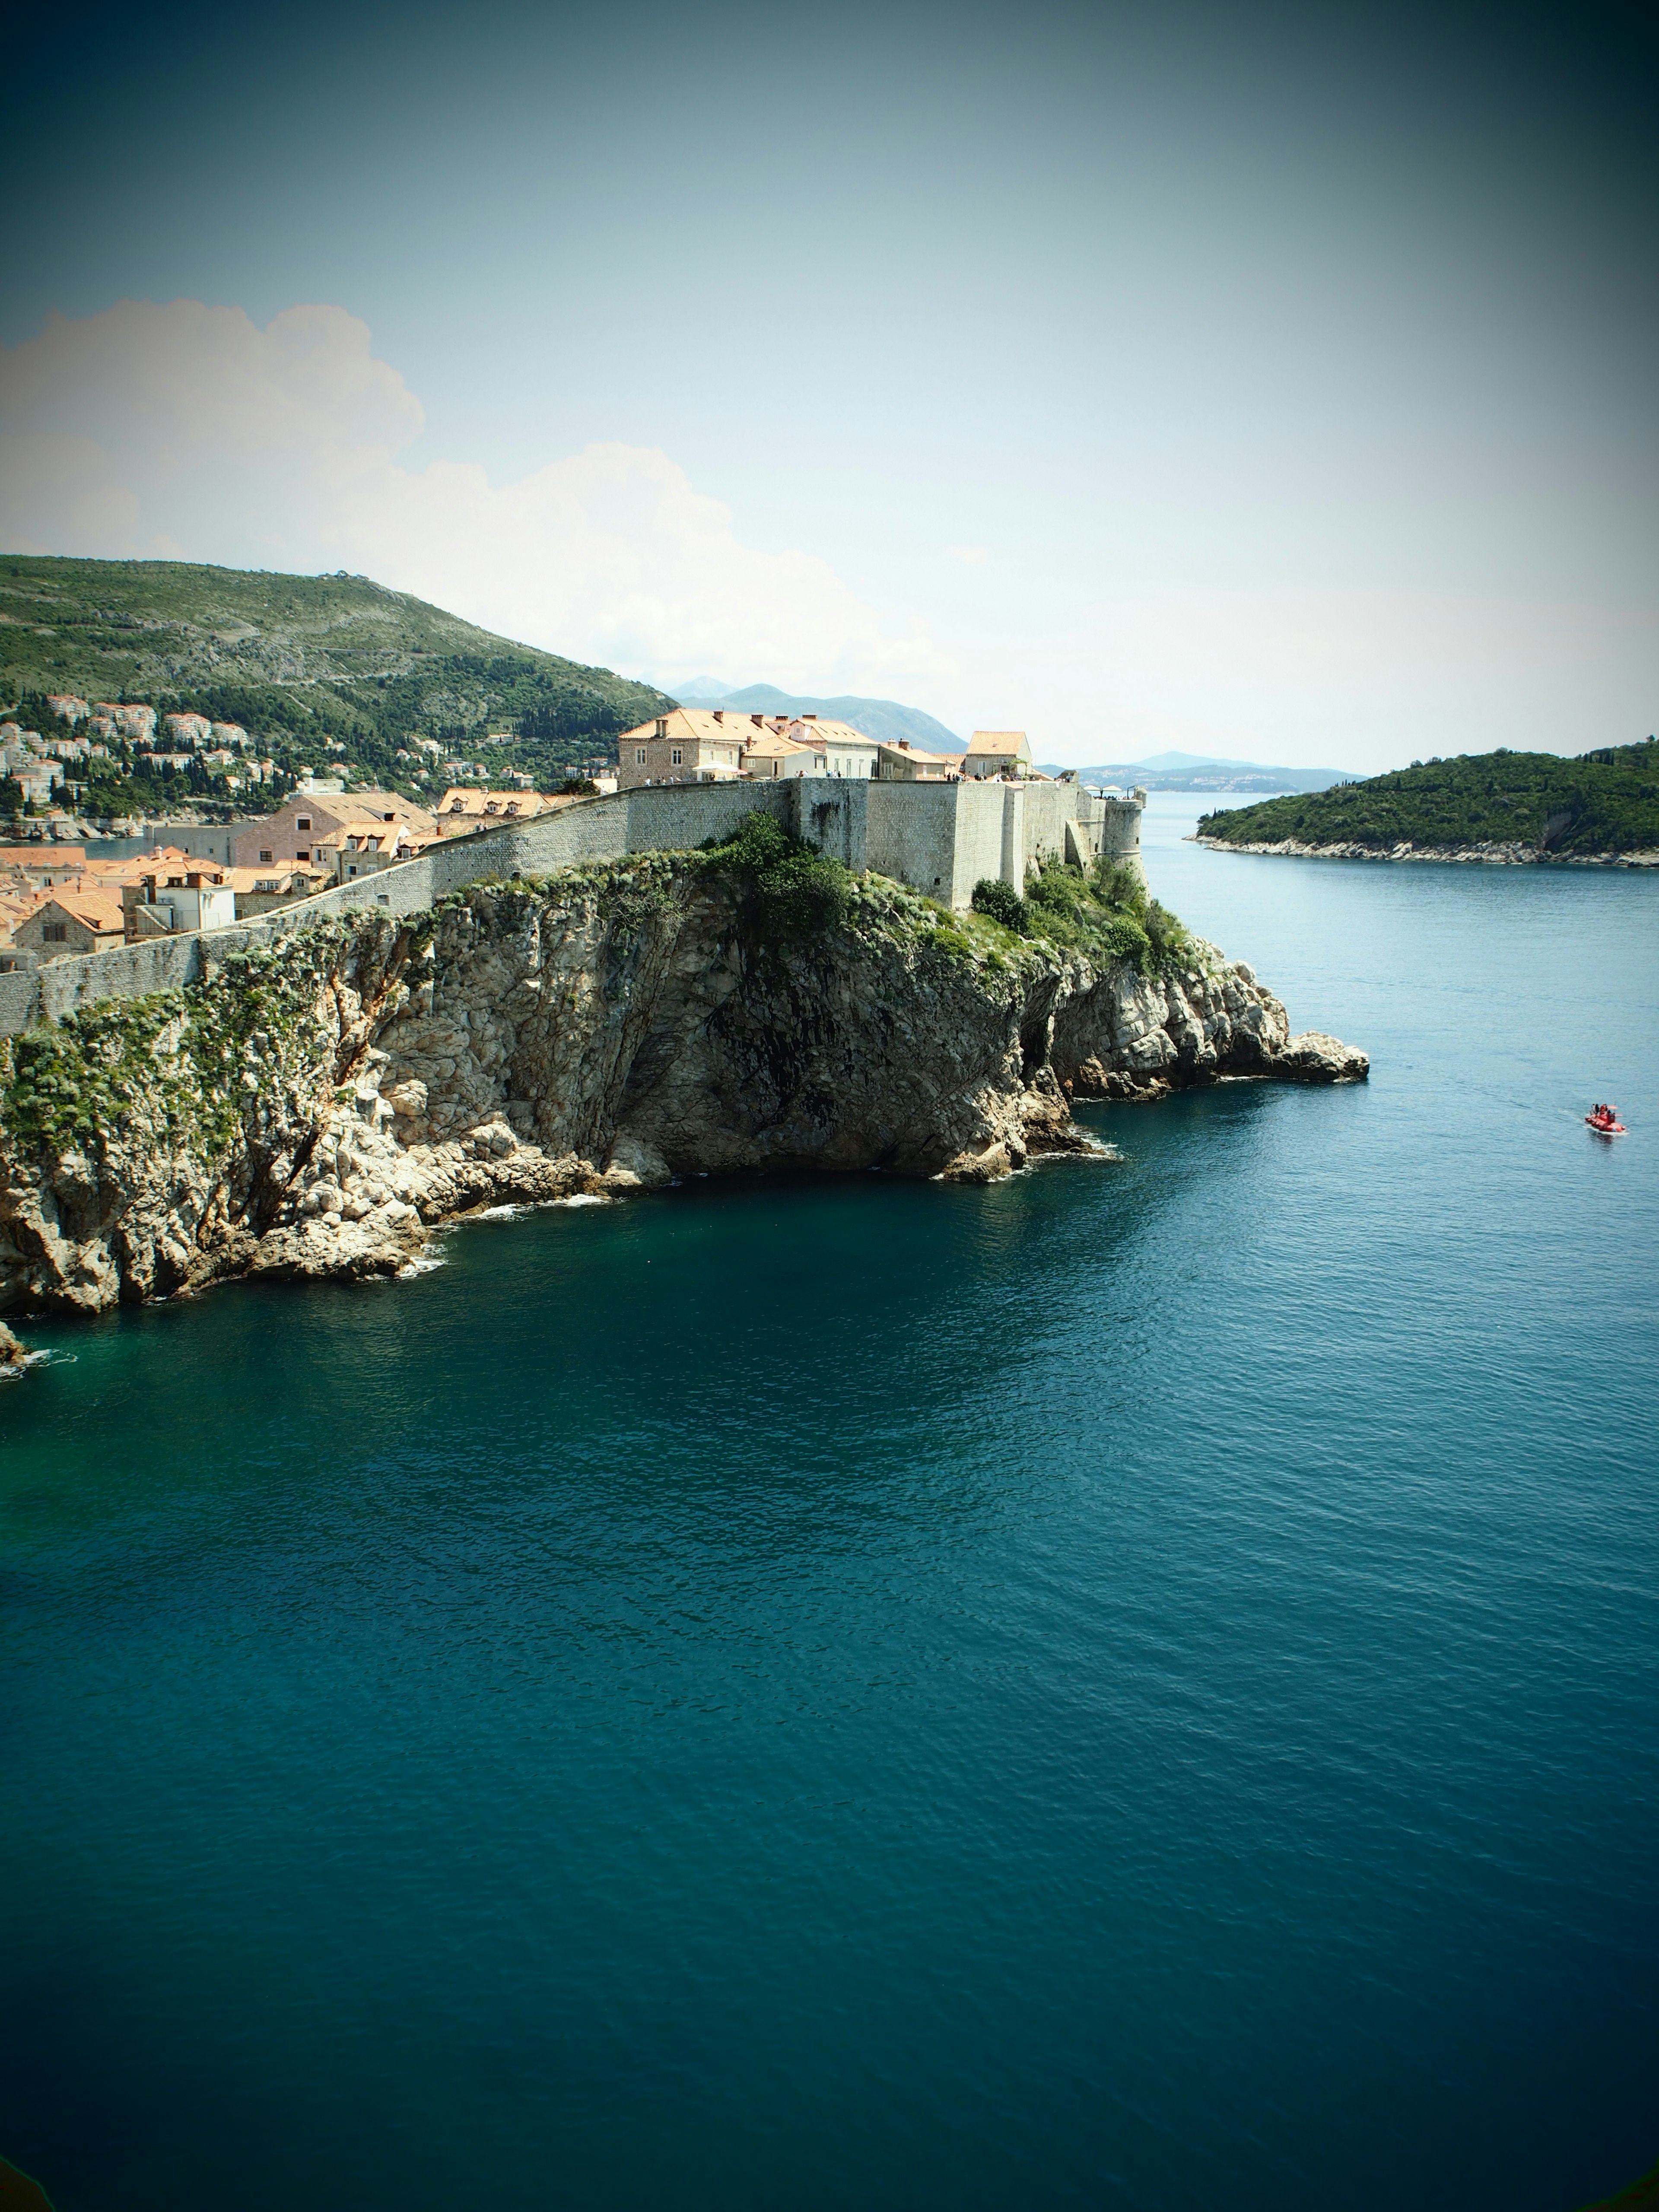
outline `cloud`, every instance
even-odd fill
[[[831,690],[951,676],[953,665],[918,624],[895,633],[817,556],[801,551],[765,552],[741,543],[726,506],[701,493],[660,450],[599,444],[499,486],[480,467],[445,460],[411,471],[398,457],[423,428],[422,409],[396,369],[373,356],[368,325],[336,306],[293,307],[260,330],[242,311],[180,300],[164,306],[130,301],[81,320],[53,316],[38,337],[0,352],[0,536],[11,549],[121,557],[181,557],[307,571],[349,566],[510,635],[583,659],[629,668],[721,664],[757,678]]]
[[[971,567],[982,567],[988,559],[988,549],[983,545],[951,544],[945,549],[948,556],[962,564]]]

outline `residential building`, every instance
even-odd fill
[[[963,773],[963,754],[941,754],[913,745],[908,739],[879,742],[875,775],[878,779],[888,782],[936,781],[958,779]]]
[[[788,733],[799,742],[810,742],[822,750],[825,758],[824,772],[832,776],[873,777],[877,770],[878,744],[846,722],[807,714],[790,722]]]
[[[94,713],[107,723],[114,734],[147,745],[154,737],[157,723],[156,711],[153,707],[135,703],[97,702]]]
[[[698,782],[733,780],[738,775],[745,737],[767,726],[763,717],[681,707],[624,733],[618,741],[618,788],[625,790],[653,783]]]
[[[974,732],[963,765],[963,774],[976,778],[997,777],[1007,774],[1029,777],[1032,766],[1032,756],[1024,731],[979,731]]]
[[[331,878],[322,863],[313,862],[258,867],[230,867],[222,871],[224,880],[234,894],[235,918],[240,921],[289,905],[329,887]]]
[[[125,928],[120,895],[106,890],[76,886],[59,889],[13,931],[13,941],[18,947],[38,951],[44,962],[97,951],[124,942]]]
[[[820,776],[828,773],[824,750],[818,744],[767,727],[756,731],[744,744],[740,758],[742,775],[751,779],[769,780],[781,776]]]
[[[480,828],[501,826],[509,822],[527,820],[560,802],[534,793],[518,790],[494,790],[451,786],[445,792],[434,808],[439,830],[446,836],[468,834]]]
[[[47,702],[59,720],[73,724],[88,717],[91,712],[88,701],[75,695],[47,695]]]
[[[77,846],[50,846],[44,844],[0,847],[0,884],[9,888],[52,889],[78,882],[88,866],[85,848]]]
[[[167,714],[163,719],[163,725],[169,740],[174,744],[190,748],[205,748],[211,741],[213,725],[209,718],[192,711]]]
[[[351,824],[364,821],[404,824],[412,836],[435,834],[436,825],[431,814],[392,793],[370,789],[345,796],[313,788],[295,791],[269,817],[241,826],[235,836],[232,858],[236,866],[266,866],[283,862],[313,861],[325,838]]]
[[[191,859],[182,865],[155,862],[146,867],[136,884],[124,885],[119,894],[125,940],[131,943],[149,936],[213,928],[231,925],[236,918],[234,891],[224,869]]]
[[[341,884],[395,865],[415,855],[434,840],[424,836],[412,836],[405,825],[367,820],[347,824],[325,839],[316,850],[314,860],[330,868],[334,881]]]

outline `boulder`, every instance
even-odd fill
[[[1306,1032],[1290,1038],[1274,1060],[1271,1073],[1280,1079],[1316,1084],[1332,1084],[1365,1080],[1369,1073],[1369,1058],[1365,1052],[1349,1047],[1324,1032]]]

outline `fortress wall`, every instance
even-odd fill
[[[951,859],[951,907],[964,911],[971,905],[973,890],[981,879],[1005,880],[1018,890],[1024,884],[1024,857],[1018,841],[1023,833],[1023,807],[1017,823],[1008,801],[1017,787],[994,781],[974,781],[951,787],[957,794],[957,831]]]
[[[884,875],[906,882],[947,903],[957,904],[956,888],[960,796],[968,786],[943,783],[892,783],[877,781],[863,787],[868,794],[865,865]]]
[[[1023,889],[1028,863],[1040,854],[1065,854],[1065,821],[1078,820],[1099,850],[1139,864],[1139,799],[1092,799],[1075,785],[1010,784],[995,781],[900,784],[837,777],[696,786],[648,787],[596,799],[523,823],[444,842],[417,859],[338,886],[303,902],[211,933],[168,935],[0,976],[0,1035],[13,1034],[98,1000],[137,996],[195,983],[229,953],[276,941],[320,916],[364,910],[402,916],[428,910],[446,894],[489,877],[533,874],[648,850],[692,850],[711,837],[728,838],[757,807],[856,872],[868,866],[965,911],[981,878],[1000,878]]]

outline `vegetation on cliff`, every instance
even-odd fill
[[[1577,758],[1507,750],[1413,763],[1410,768],[1317,793],[1293,795],[1210,814],[1200,820],[1199,835],[1228,844],[1276,843],[1289,839],[1312,844],[1352,844],[1382,852],[1407,842],[1422,850],[1515,843],[1562,858],[1659,849],[1659,744],[1651,738],[1641,744],[1595,750]]]
[[[1103,969],[1127,961],[1143,975],[1167,972],[1190,957],[1190,937],[1176,917],[1150,896],[1139,870],[1103,855],[1090,871],[1056,860],[1046,861],[1029,879],[1024,898],[1005,882],[987,878],[976,885],[973,896],[974,911],[1016,935],[1084,953]]]
[[[340,758],[380,783],[407,787],[410,778],[395,756],[421,737],[465,750],[489,732],[511,732],[513,744],[492,752],[491,765],[523,767],[550,788],[564,776],[612,763],[615,736],[673,703],[652,687],[498,637],[426,603],[356,576],[296,576],[168,562],[118,562],[0,555],[0,705],[27,701],[33,711],[47,692],[151,704],[160,712],[190,710],[246,727],[284,770]],[[88,799],[93,812],[123,811],[151,798],[107,771],[95,780],[113,787]]]

